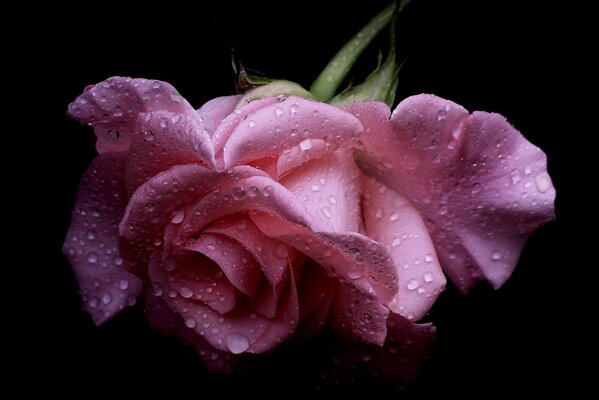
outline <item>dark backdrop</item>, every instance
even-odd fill
[[[281,383],[287,385],[288,394],[311,390],[312,383],[292,379],[303,367],[290,364],[285,351],[270,357],[265,369],[230,378],[208,373],[193,352],[176,341],[148,331],[138,305],[98,328],[80,308],[77,287],[68,264],[60,250],[80,176],[94,156],[94,139],[92,130],[66,118],[66,107],[86,86],[114,75],[154,78],[170,82],[197,108],[210,98],[235,92],[229,52],[232,45],[244,65],[276,77],[294,80],[307,86],[338,48],[385,4],[375,0],[366,2],[338,2],[336,10],[323,9],[324,1],[282,1],[277,7],[230,3],[206,6],[198,2],[199,12],[176,5],[130,9],[103,5],[91,10],[70,9],[59,19],[43,18],[39,38],[41,45],[30,53],[45,85],[36,101],[43,104],[50,126],[36,142],[40,179],[36,186],[48,211],[40,215],[43,236],[34,252],[43,259],[34,263],[35,280],[42,284],[36,300],[43,302],[42,312],[36,312],[35,338],[26,344],[24,371],[46,390],[78,393],[77,385],[84,385],[87,391],[155,393],[166,389],[206,397],[215,388],[227,393],[276,394]],[[558,190],[557,220],[537,230],[526,247],[514,276],[497,292],[483,285],[464,298],[451,284],[428,316],[438,326],[438,339],[410,395],[489,395],[493,393],[552,392],[572,385],[578,369],[570,355],[575,352],[568,322],[573,320],[569,282],[563,278],[563,269],[570,268],[565,253],[570,212],[565,166],[569,163],[561,142],[565,130],[553,106],[560,103],[565,83],[561,67],[568,52],[562,42],[567,17],[549,3],[414,0],[399,21],[398,42],[400,54],[408,59],[400,74],[398,99],[425,91],[454,100],[470,110],[499,111],[549,156],[549,171]],[[388,387],[365,383],[358,387],[342,386],[335,390],[345,393],[389,391]],[[376,48],[358,68],[363,77],[374,65]]]

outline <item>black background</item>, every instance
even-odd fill
[[[314,383],[292,378],[303,368],[291,364],[285,350],[268,358],[264,369],[231,378],[208,373],[193,352],[177,341],[151,332],[146,326],[139,305],[97,328],[80,307],[76,283],[60,248],[67,229],[78,181],[94,156],[94,139],[92,130],[66,118],[66,106],[88,85],[114,75],[154,78],[170,82],[196,107],[213,97],[235,93],[230,58],[231,45],[244,65],[273,76],[293,80],[307,86],[339,47],[385,5],[383,1],[330,2],[337,10],[323,9],[324,1],[294,1],[266,7],[255,3],[198,5],[199,12],[178,5],[129,9],[104,5],[88,10],[69,8],[61,19],[41,18],[36,45],[28,55],[40,71],[36,101],[44,106],[45,125],[35,143],[36,193],[44,193],[33,200],[47,208],[36,221],[44,229],[35,251],[28,279],[41,284],[34,301],[34,326],[26,331],[35,337],[23,344],[20,366],[24,374],[49,392],[77,393],[79,385],[86,386],[86,392],[151,393],[166,389],[205,397],[214,389],[227,393],[291,395],[311,391]],[[426,91],[450,99],[470,109],[500,112],[549,156],[549,170],[558,191],[557,220],[537,230],[526,247],[513,277],[497,292],[483,285],[464,298],[451,284],[427,317],[438,326],[438,339],[415,385],[406,395],[485,396],[498,393],[552,393],[565,388],[576,388],[579,365],[574,362],[576,343],[583,340],[573,327],[579,322],[572,306],[580,292],[572,289],[566,269],[577,267],[567,258],[571,216],[567,166],[571,164],[561,138],[571,133],[554,106],[560,103],[570,83],[563,68],[570,56],[565,38],[569,17],[547,2],[447,1],[414,0],[399,20],[398,51],[408,59],[400,73],[398,99]],[[358,386],[340,385],[334,389],[342,393],[385,393],[391,388],[367,382]],[[358,79],[373,68],[376,57],[376,46],[358,67]]]

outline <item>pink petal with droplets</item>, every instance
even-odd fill
[[[168,83],[156,80],[136,79],[120,77],[113,77],[92,86],[88,86],[85,90],[74,102],[69,105],[68,112],[69,116],[83,123],[93,125],[97,138],[97,149],[100,153],[128,150],[133,136],[137,130],[140,114],[159,110],[169,112],[184,114],[196,114],[196,112],[186,100]]]
[[[354,103],[347,109],[358,116],[365,128],[363,140],[366,151],[358,152],[358,162],[363,171],[406,197],[425,219],[445,271],[462,291],[466,292],[479,281],[487,280],[496,288],[501,286],[511,275],[526,240],[539,225],[554,218],[553,207],[555,192],[547,171],[545,153],[530,143],[500,115],[478,112],[469,116],[463,108],[449,101],[430,95],[419,95],[408,98],[399,104],[389,121],[389,109],[383,103]]]
[[[282,102],[277,102],[261,108],[247,115],[247,119],[241,122],[230,135],[223,148],[224,167],[230,167],[268,156],[279,155],[285,150],[308,140],[317,139],[322,140],[329,144],[331,152],[337,150],[340,146],[352,142],[362,131],[362,127],[354,116],[336,107],[294,96],[290,96]]]
[[[242,96],[243,95],[232,95],[230,96],[224,96],[215,98],[208,101],[199,109],[197,111],[203,126],[209,136],[212,137],[218,127],[225,118],[234,111],[235,108]]]
[[[82,178],[79,188],[70,226],[65,239],[63,250],[72,266],[80,287],[85,309],[91,314],[95,323],[100,324],[109,319],[125,307],[134,304],[141,291],[141,280],[126,270],[126,264],[119,251],[118,242],[118,224],[124,213],[127,202],[123,173],[126,157],[126,153],[108,153],[97,156]]]
[[[364,198],[363,205],[365,226],[367,235],[371,238],[386,245],[394,259],[397,268],[398,284],[399,289],[389,306],[391,310],[411,320],[420,320],[431,307],[445,286],[446,281],[438,261],[433,244],[426,226],[417,210],[403,197],[392,190],[372,179],[364,177],[362,183]]]
[[[217,263],[231,283],[242,292],[249,296],[253,296],[259,284],[262,277],[262,273],[259,265],[251,254],[240,244],[236,241],[224,235],[206,232],[192,243],[186,246],[187,249],[199,252]]]
[[[138,132],[133,135],[125,175],[129,193],[131,193],[150,178],[176,165],[199,163],[209,168],[215,168],[214,153],[210,138],[195,114],[182,114],[163,111],[157,111],[143,115],[138,125]]]
[[[300,331],[303,338],[312,337],[321,332],[325,327],[330,307],[334,297],[335,287],[333,279],[329,277],[321,267],[309,261],[304,267],[298,283],[298,292],[300,312]]]
[[[353,158],[349,152],[340,150],[336,152],[308,162],[281,180],[281,184],[290,190],[303,204],[310,215],[313,229],[318,231],[335,232],[354,232],[358,231],[360,215],[359,192],[359,179],[360,173],[354,163]]]

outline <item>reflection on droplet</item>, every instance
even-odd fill
[[[171,223],[175,224],[179,224],[183,221],[185,214],[183,209],[181,209],[174,214],[171,220]]]
[[[191,318],[186,318],[185,321],[185,325],[189,328],[190,328],[194,329],[197,323],[195,319]]]
[[[432,282],[434,277],[433,276],[432,272],[426,272],[423,277],[425,282],[428,283]]]
[[[399,214],[400,213],[394,212],[390,215],[389,220],[389,221],[393,222],[398,220],[400,216]]]
[[[264,197],[268,197],[272,195],[274,190],[272,186],[268,185],[263,188],[263,192],[262,192]]]
[[[400,245],[401,243],[401,239],[399,237],[395,237],[392,242],[392,244],[391,242],[392,247],[396,247]]]
[[[98,261],[98,257],[96,253],[95,252],[91,252],[88,254],[87,261],[91,263],[96,263]]]
[[[299,143],[300,148],[302,151],[306,151],[312,148],[312,142],[310,138],[306,138]]]
[[[434,259],[433,255],[429,253],[424,256],[425,261],[429,263],[433,261]]]
[[[494,250],[491,254],[491,258],[492,260],[497,261],[501,259],[501,254],[498,250]]]
[[[331,218],[331,213],[329,207],[323,207],[321,210],[323,215],[327,218]]]
[[[408,290],[412,291],[419,287],[420,285],[417,279],[410,279],[407,284],[406,286]]]
[[[144,139],[147,141],[153,141],[154,139],[154,133],[150,131],[146,131],[145,133],[144,131]]]
[[[181,286],[178,291],[182,298],[190,298],[193,296],[193,292],[189,287],[185,286]]]

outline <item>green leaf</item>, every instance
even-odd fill
[[[297,83],[285,80],[275,80],[263,85],[261,85],[247,91],[239,101],[238,106],[239,106],[264,97],[275,96],[287,96],[294,95],[310,99],[313,99],[313,95]]]

